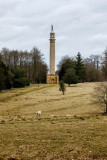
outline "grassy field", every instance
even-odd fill
[[[59,90],[59,85],[32,85],[28,87],[21,89],[15,89],[4,91],[0,95],[0,160],[50,160],[100,160],[107,160],[107,116],[102,116],[103,109],[97,106],[92,101],[92,94],[95,83],[85,83],[83,84],[71,85],[71,87],[66,87],[66,92],[64,96]],[[39,118],[35,115],[38,110],[42,111],[42,114]]]

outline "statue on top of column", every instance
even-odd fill
[[[53,31],[53,25],[51,25],[51,31]]]

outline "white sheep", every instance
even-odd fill
[[[41,116],[41,111],[37,111],[36,114],[36,116]]]

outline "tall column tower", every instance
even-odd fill
[[[50,73],[51,74],[47,75],[47,83],[50,84],[55,84],[59,83],[59,78],[55,73],[55,39],[56,41],[55,37],[55,33],[53,29],[53,24],[51,27],[50,37],[49,41],[50,39]]]
[[[49,41],[50,39],[50,75],[55,75],[55,33],[53,29],[53,24],[51,27],[50,37]]]

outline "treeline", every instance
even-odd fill
[[[43,55],[40,50],[36,49],[34,46],[32,50],[28,52],[29,51],[10,50],[6,48],[3,48],[0,52],[0,90],[5,89],[9,89],[13,87],[23,87],[30,84],[31,83],[46,83],[46,77],[48,70],[47,64],[44,62]],[[107,48],[102,55],[92,55],[87,58],[83,59],[80,53],[77,54],[77,56],[72,58],[68,56],[62,57],[62,58],[58,65],[58,69],[56,73],[57,74],[59,75],[59,80],[62,80],[69,85],[72,83],[85,82],[95,82],[107,80]]]
[[[91,55],[90,57],[83,59],[82,58],[80,53],[78,53],[76,57],[72,58],[68,56],[63,57],[59,63],[58,65],[58,69],[56,73],[59,74],[59,79],[62,80],[69,85],[72,83],[85,82],[95,82],[107,80],[107,50],[105,50],[103,54],[104,55]]]
[[[44,63],[43,55],[41,52],[41,51],[34,47],[30,52],[26,51],[10,50],[6,48],[3,48],[0,52],[0,90],[4,89],[8,89],[12,87],[23,87],[30,84],[31,83],[46,83],[46,77],[48,69],[48,68],[45,62]],[[7,84],[8,82],[8,86]]]

